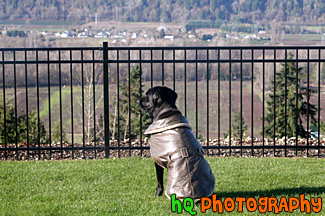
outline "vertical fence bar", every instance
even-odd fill
[[[195,65],[196,71],[195,70],[196,76],[195,82],[196,90],[196,114],[195,112],[196,118],[196,136],[198,139],[198,62],[197,64],[198,56],[198,51],[196,48],[195,58],[196,56],[196,61]]]
[[[128,102],[128,115],[129,113],[128,117],[129,121],[128,119],[129,136],[129,156],[131,156],[131,76],[130,59],[130,50],[128,50],[128,97],[129,95]],[[151,80],[152,82],[152,78],[151,76]]]
[[[151,85],[150,85],[152,89],[153,85],[153,51],[151,48],[150,53],[151,59],[150,57],[151,61],[150,65],[151,71]]]
[[[240,49],[240,156],[243,156],[243,49]]]
[[[309,155],[309,138],[310,134],[309,129],[309,115],[310,103],[309,105],[310,95],[309,97],[310,93],[309,89],[310,87],[309,83],[310,81],[309,77],[310,75],[310,51],[308,47],[307,49],[307,158]]]
[[[164,66],[164,49],[162,49],[162,85],[164,85],[164,75],[165,71]]]
[[[6,86],[5,83],[6,85],[5,78],[5,68],[4,59],[5,61],[4,56],[4,51],[2,51],[2,63],[3,61],[2,65],[3,71],[2,70],[3,74],[3,97],[4,117],[3,115],[4,121],[4,134],[5,150],[6,148],[5,153],[5,159],[7,159],[7,125],[6,121],[7,123],[6,116],[6,97],[5,90]]]
[[[207,66],[206,64],[207,70],[207,156],[209,156],[209,47],[207,50]]]
[[[321,110],[320,103],[320,86],[321,74],[320,76],[321,72],[321,66],[320,68],[321,60],[320,62],[321,56],[321,49],[318,49],[318,62],[319,60],[318,65],[318,157],[320,157],[320,120],[321,122],[320,115],[320,108]]]
[[[142,96],[142,51],[140,48],[139,52],[140,68],[140,87],[139,91],[140,95],[140,99]],[[141,147],[140,153],[141,158],[143,153],[142,138],[142,111],[140,108],[140,149]]]
[[[15,145],[17,149],[18,147],[18,119],[17,102],[17,86],[16,63],[16,51],[13,51],[14,68],[14,96],[15,112],[15,133],[16,131],[15,138]],[[16,152],[16,158],[18,161],[18,149]]]
[[[175,82],[175,75],[176,71],[175,66],[175,49],[173,49],[173,90],[175,91],[176,86],[174,85],[176,85]]]
[[[38,128],[37,126],[38,132],[38,142],[39,152],[38,150],[39,154],[39,160],[40,158],[40,110],[39,93],[39,64],[37,63],[36,66],[36,75],[37,83],[36,84],[37,88],[37,120],[38,124],[37,122]],[[36,50],[36,61],[38,62],[39,61],[38,54],[38,50]]]
[[[184,52],[184,62],[185,60],[184,67],[184,106],[185,111],[184,113],[186,118],[187,116],[187,105],[186,101],[187,97],[186,91],[187,91],[186,85],[187,73],[187,56],[186,52],[187,50],[185,47]]]
[[[95,57],[94,50],[92,50],[92,57],[93,65],[92,63],[93,69],[93,111],[94,123],[93,121],[94,125],[94,133],[93,137],[94,135],[95,155],[95,160],[97,157],[97,141],[96,130],[97,132],[96,125],[96,93],[95,95],[96,90],[95,73],[95,62],[94,64]]]
[[[118,131],[117,135],[118,149],[118,158],[120,158],[120,150],[121,146],[120,139],[120,107],[119,102],[120,98],[119,97],[120,93],[119,89],[120,91],[119,85],[120,87],[119,80],[120,75],[119,58],[119,49],[117,49],[117,76],[116,80],[117,92],[117,123]]]
[[[285,49],[285,157],[287,157],[287,89],[288,91],[287,86],[287,74],[288,70],[287,61],[287,49]]]
[[[254,147],[253,149],[254,143],[254,133],[253,135],[254,129],[254,123],[253,118],[254,114],[254,90],[253,92],[254,86],[254,51],[255,50],[251,49],[251,61],[252,59],[251,66],[251,76],[252,74],[251,83],[251,132],[252,140],[251,147],[252,145],[251,156],[255,155],[254,154]]]
[[[103,68],[103,73],[104,83],[103,87],[104,95],[104,127],[105,135],[104,133],[105,139],[105,158],[109,158],[110,149],[110,138],[109,129],[110,131],[109,124],[109,86],[108,67],[108,42],[103,42],[103,55],[102,53],[103,59],[102,58]]]
[[[263,105],[262,110],[263,114],[261,115],[263,115],[262,124],[263,124],[262,128],[262,132],[263,136],[262,134],[263,144],[263,156],[264,158],[265,150],[265,140],[264,142],[265,136],[264,132],[265,128],[265,124],[264,126],[265,120],[265,49],[263,49],[263,82],[262,80],[263,84],[263,89],[262,93],[263,93],[262,97]]]
[[[60,106],[59,111],[60,109],[60,144],[61,158],[63,158],[63,145],[62,140],[63,142],[62,127],[62,88],[61,84],[62,85],[61,68],[61,51],[59,50],[59,80],[59,101],[60,105],[58,106]]]
[[[72,159],[74,159],[74,118],[73,99],[73,73],[72,56],[72,50],[70,50],[70,98],[71,108],[70,106],[71,112],[71,133],[72,139],[71,137],[72,147]]]
[[[49,116],[49,132],[50,148],[50,158],[52,158],[52,136],[51,132],[52,134],[51,127],[51,91],[50,84],[51,86],[50,71],[50,62],[49,64],[50,59],[49,50],[47,50],[47,59],[48,63],[47,64],[48,80],[48,100],[49,114],[48,112]]]
[[[40,155],[40,110],[39,93],[39,64],[37,63],[36,66],[36,74],[37,84],[36,82],[37,90],[37,120],[38,124],[37,122],[38,128],[37,126],[38,132],[38,144],[39,152],[38,150],[39,155],[39,159],[41,158]],[[38,62],[39,61],[38,54],[38,50],[36,50],[36,61]]]
[[[26,124],[27,128],[26,126],[27,132],[26,130],[27,134],[27,149],[28,147],[27,154],[27,159],[29,159],[30,155],[30,151],[29,134],[29,123],[28,119],[29,121],[28,106],[28,78],[27,80],[28,75],[27,58],[27,51],[25,50],[25,80],[25,88],[26,86],[25,90],[26,104]]]
[[[82,132],[83,142],[82,140],[83,146],[83,158],[85,158],[85,111],[84,94],[85,94],[84,91],[84,54],[82,49],[81,52],[81,73],[82,95]]]
[[[220,154],[220,111],[221,113],[220,108],[220,47],[218,50],[218,148],[219,146],[218,151],[219,156]]]
[[[295,148],[296,154],[297,157],[298,149],[297,151],[298,141],[298,111],[299,113],[298,106],[298,82],[299,76],[298,72],[299,74],[298,65],[298,49],[296,49],[296,84],[295,82],[296,86],[296,122],[295,120],[296,128],[296,139],[295,143],[296,149]]]
[[[229,49],[229,148],[230,146],[231,147],[232,143],[231,141],[232,137],[231,122],[231,112],[232,108],[231,110],[232,105],[231,100],[231,77],[232,79],[231,74],[232,73],[231,66],[231,60],[232,56],[231,58],[232,51],[233,50]],[[229,149],[230,157],[232,153],[232,152],[231,148],[230,148]]]
[[[274,108],[273,112],[274,110],[273,117],[273,134],[274,132],[273,137],[273,141],[274,147],[273,152],[273,156],[275,156],[276,144],[276,49],[274,49],[274,90],[273,95],[274,93],[273,101],[274,99],[274,105],[273,110]]]

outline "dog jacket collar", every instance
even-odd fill
[[[190,129],[191,131],[192,129],[192,128],[189,124],[185,123],[178,123],[173,125],[165,126],[158,127],[160,126],[158,126],[159,122],[158,124],[153,124],[149,127],[148,128],[144,133],[145,135],[149,135],[162,132],[173,129],[181,127],[185,127]]]
[[[178,110],[176,110],[178,114],[162,119],[161,119],[154,121],[153,122],[146,130],[144,133],[145,135],[149,135],[157,133],[160,133],[169,130],[182,127],[185,127],[191,130],[192,130],[192,128],[188,123],[187,119],[183,116],[181,114]],[[163,115],[164,113],[172,111],[173,112],[175,112],[176,111],[172,108],[168,108],[163,110],[159,113],[159,115]]]

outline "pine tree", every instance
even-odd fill
[[[57,122],[55,125],[53,133],[53,140],[57,142],[60,142],[61,140],[61,133],[60,122]],[[66,128],[62,127],[62,141],[67,141],[66,132],[65,134],[65,129]]]
[[[140,85],[141,73],[140,68],[137,64],[135,67],[130,69],[130,110],[129,107],[129,77],[120,87],[120,92],[121,96],[119,99],[119,107],[116,106],[116,101],[112,106],[119,110],[119,119],[120,133],[123,133],[123,138],[125,139],[130,138],[128,134],[131,134],[131,139],[133,139],[140,134],[140,108],[139,103],[141,95],[145,95],[143,90],[144,86],[142,83],[140,89]],[[150,123],[150,114],[142,112],[142,129],[148,127]],[[115,128],[117,128],[117,114],[112,118],[115,123]],[[134,129],[130,131],[129,123],[131,120],[131,129]],[[115,133],[111,136],[115,137]],[[142,133],[142,135],[144,131],[143,129]],[[112,128],[114,127],[114,123]],[[120,135],[120,139],[122,138]]]
[[[309,118],[312,122],[316,122],[315,117],[317,110],[316,106],[310,103],[308,104],[306,99],[308,92],[306,88],[302,86],[301,80],[306,77],[301,67],[298,67],[295,62],[287,62],[287,67],[285,67],[285,63],[282,63],[282,67],[280,71],[276,73],[276,84],[273,80],[271,92],[269,95],[269,99],[267,109],[267,114],[265,118],[268,124],[265,127],[265,135],[274,138],[274,100],[275,102],[275,113],[276,117],[275,122],[275,136],[281,138],[285,136],[292,137],[296,136],[296,132],[297,130],[297,136],[305,138],[309,135],[303,124],[307,118],[307,114],[309,114]],[[287,100],[287,122],[285,122],[285,100]],[[309,98],[315,91],[309,89]],[[293,54],[289,52],[289,60],[293,58]],[[285,81],[287,78],[287,87],[285,90]],[[276,91],[274,96],[274,83],[275,84]],[[298,92],[296,92],[296,82],[297,84]],[[296,100],[298,100],[298,105],[296,108]],[[298,72],[298,79],[297,81],[296,74]],[[285,135],[285,128],[287,132]],[[307,111],[309,106],[309,112]]]
[[[28,114],[28,132],[29,138],[27,141],[27,115],[25,114],[24,114],[18,118],[19,130],[19,141],[21,141],[25,142],[29,141],[29,143],[34,143],[34,144],[38,143],[38,138],[40,142],[41,143],[47,143],[49,142],[49,138],[45,128],[44,123],[40,120],[38,120],[38,117],[36,112],[33,108],[32,111]]]
[[[322,63],[321,77],[321,80],[324,84],[325,82],[325,63]]]
[[[245,138],[247,129],[247,126],[244,119],[243,118],[240,118],[240,112],[238,112],[234,117],[232,121],[231,127],[232,133],[231,132],[231,137],[238,138],[242,137],[241,136],[241,131],[242,129],[243,138]],[[227,137],[229,134],[229,129],[224,135],[224,137]],[[242,119],[242,121],[241,120],[239,119]],[[242,122],[242,124],[240,123]],[[242,125],[242,127],[240,126]]]
[[[27,114],[23,114],[17,118],[17,143],[21,142],[38,143],[38,139],[40,139],[40,143],[48,143],[48,136],[43,123],[40,119],[38,128],[38,119],[36,111],[34,109],[28,113],[28,131],[29,139],[27,139]],[[6,113],[4,113],[4,106],[3,101],[4,100],[0,99],[0,143],[16,143],[16,123],[15,110],[14,106],[6,103]],[[4,129],[6,125],[6,130]]]
[[[161,29],[159,33],[159,34],[158,38],[163,39],[165,36],[166,35],[164,29]]]
[[[11,105],[6,104],[6,112],[3,111],[5,111],[3,101],[4,100],[0,99],[0,143],[6,143],[4,142],[11,143],[15,143],[16,137],[16,131],[15,114],[15,110],[13,106]]]

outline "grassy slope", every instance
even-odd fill
[[[187,105],[187,117],[195,132],[196,126],[196,112],[198,112],[198,133],[206,138],[207,124],[207,97],[206,82],[203,81],[198,83],[198,109],[196,109],[196,101],[195,82],[187,82],[187,89],[186,93]],[[209,86],[209,126],[210,138],[216,138],[218,130],[218,89],[216,80],[211,80]],[[220,94],[220,124],[221,137],[223,137],[223,133],[227,131],[229,127],[229,81],[221,81]],[[70,86],[62,87],[62,112],[63,125],[68,135],[71,134],[71,115]],[[251,120],[252,116],[251,105],[251,82],[243,82],[243,117],[248,127],[246,134],[251,136]],[[79,137],[82,132],[81,127],[77,127],[81,121],[82,108],[80,103],[81,99],[81,86],[74,86],[73,88],[74,130],[75,135]],[[254,90],[254,102],[253,106],[254,113],[253,117],[254,123],[254,135],[258,138],[262,127],[262,94],[259,90]],[[52,130],[60,120],[60,112],[59,87],[51,87],[51,113],[52,123],[51,121]],[[40,117],[48,132],[49,122],[48,91],[47,87],[40,87]],[[240,86],[238,81],[232,81],[231,112],[232,117],[240,111]],[[184,101],[185,97],[184,86],[183,82],[176,82],[176,90],[178,94],[177,105],[185,115],[185,105]],[[104,101],[99,99],[103,93],[103,89],[102,85],[96,85],[96,103],[98,103],[96,110],[97,115],[103,112]],[[25,88],[18,88],[18,111],[25,113]],[[29,89],[29,111],[33,106],[36,111],[36,88]],[[116,97],[116,85],[110,85],[110,113],[114,114],[114,110],[112,104]],[[13,89],[6,90],[6,99],[13,97]],[[312,104],[317,104],[317,93],[311,97]],[[324,104],[321,104],[321,119],[324,121],[323,117],[325,113]],[[165,85],[172,87],[173,83],[166,80]],[[149,88],[150,83],[145,81],[145,91]],[[321,93],[321,101],[325,100],[325,94]],[[90,98],[91,110],[93,106],[93,102]],[[265,92],[265,100],[268,100],[268,96]],[[85,107],[88,104],[87,99],[85,99]],[[155,82],[155,85],[160,85],[160,82]],[[0,98],[3,98],[1,90]],[[80,138],[76,139],[80,142]]]
[[[58,161],[0,162],[0,215],[106,215],[110,213],[118,215],[171,215],[170,202],[166,197],[154,198],[155,186],[155,173],[152,159],[132,158],[119,159],[78,161]],[[216,178],[216,186],[215,191],[218,197],[250,197],[274,196],[278,198],[282,196],[293,196],[298,197],[303,192],[307,198],[321,196],[323,200],[323,210],[319,215],[323,215],[325,207],[325,184],[324,180],[325,160],[315,159],[251,158],[208,158]],[[258,212],[249,214],[246,210],[242,215],[259,215]],[[199,213],[199,215],[216,215],[209,210],[206,214]],[[225,213],[236,215],[236,210],[232,213]],[[283,213],[280,215],[293,215]],[[199,211],[198,206],[194,210]],[[295,211],[294,215],[300,212]]]

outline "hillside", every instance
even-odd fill
[[[117,20],[125,22],[171,22],[184,24],[191,20],[213,20],[244,23],[260,23],[273,21],[292,22],[315,22],[320,23],[325,21],[325,0],[182,0],[168,0],[164,1],[154,0],[123,0],[119,1],[111,0],[90,0],[86,1],[82,0],[67,1],[61,0],[30,0],[26,1],[20,0],[0,0],[0,19],[2,23],[15,20],[25,21],[27,23],[35,21],[47,21],[78,22],[82,21],[86,22],[93,21],[96,15],[99,20]]]

